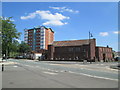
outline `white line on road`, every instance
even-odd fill
[[[29,65],[24,65],[29,67],[33,67],[35,66]]]
[[[47,72],[42,72],[44,73],[53,75],[57,75],[57,73]]]
[[[31,66],[29,65],[24,65],[27,66]]]
[[[19,67],[17,66],[12,66],[15,67]]]
[[[90,77],[103,79],[109,80],[118,81],[118,79],[114,79],[103,77],[96,76],[87,74],[82,73],[78,73],[70,71],[68,72],[71,73],[78,74]]]

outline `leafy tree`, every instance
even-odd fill
[[[20,45],[19,43],[19,47],[18,45],[19,49],[18,52],[22,54],[30,52],[31,50],[29,46],[29,45],[22,41]]]
[[[10,57],[14,57],[18,55],[19,54],[18,49],[19,51],[19,47],[17,46],[19,46],[19,42],[17,40],[13,40],[13,41],[10,47],[11,52],[10,53]]]
[[[2,20],[0,18],[0,58],[2,58]]]
[[[1,21],[2,19],[2,54],[5,54],[6,57],[10,55],[10,52],[12,52],[13,48],[12,49],[13,43],[14,40],[19,38],[21,33],[20,33],[16,30],[16,26],[13,22],[12,20],[11,22],[11,18],[13,17],[7,17],[9,18],[3,17],[1,18],[0,19]]]

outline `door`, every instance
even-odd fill
[[[103,57],[104,63],[106,59],[106,54],[104,52]]]

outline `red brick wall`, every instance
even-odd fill
[[[86,46],[82,45],[84,46],[67,46],[59,47],[55,47],[54,59],[57,59],[55,58],[60,59],[58,58],[63,59],[64,58],[66,60],[73,59],[71,60],[76,59],[87,59],[88,57],[86,53],[88,53],[87,49],[85,48],[89,46],[84,45]],[[85,51],[86,52],[83,52],[83,48]]]
[[[90,59],[93,60],[94,60],[96,56],[95,53],[96,41],[96,39],[91,39],[90,42],[90,57],[91,55]]]
[[[47,50],[48,49],[48,45],[52,43],[53,43],[54,39],[54,31],[53,33],[50,29],[46,29],[45,34],[45,49]]]
[[[52,45],[48,45],[48,48],[47,59],[51,60],[50,59],[54,58],[54,46]]]
[[[112,60],[113,58],[112,52],[112,48],[104,47],[96,47],[96,57],[99,61],[104,59],[104,55],[102,54],[105,54],[105,60]]]
[[[71,59],[72,60],[76,59],[83,60],[81,59],[86,60],[84,59],[89,60],[89,45],[85,45],[75,46],[65,46],[59,47],[61,46],[57,47],[53,46],[54,45],[49,45],[48,49],[49,47],[48,51],[49,55],[48,53],[48,59],[53,58],[59,60],[60,59],[61,61],[64,57],[64,60],[68,60]],[[94,46],[95,42],[94,41],[90,42],[94,44],[91,44],[92,49],[90,50],[92,50],[90,55],[93,55],[90,57],[94,59],[95,55],[95,44]]]

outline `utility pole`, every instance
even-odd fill
[[[89,32],[89,55],[90,65],[92,63],[91,58],[91,37],[93,37],[90,31]]]

